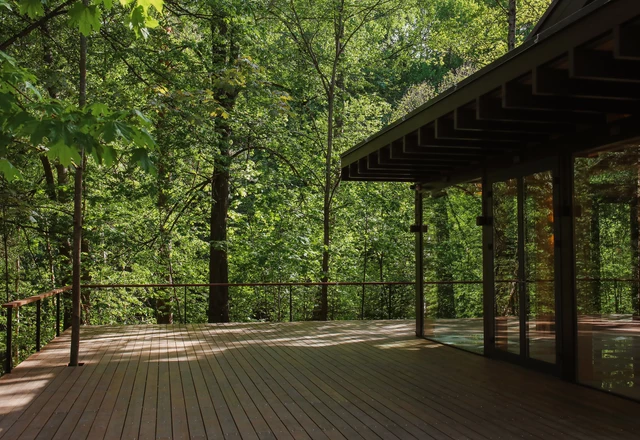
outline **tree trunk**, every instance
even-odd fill
[[[76,169],[74,179],[74,208],[73,235],[72,292],[72,329],[69,366],[78,366],[80,337],[81,307],[81,279],[82,275],[81,268],[82,234],[83,221],[82,216],[83,182],[83,175],[85,164],[85,154],[84,147],[81,147],[81,158],[80,163],[76,165]],[[84,107],[86,103],[86,86],[87,38],[83,35],[80,36],[79,95],[79,107]],[[85,6],[88,0],[84,0]]]
[[[507,15],[508,15],[508,51],[515,49],[516,43],[516,14],[517,16],[516,0],[509,0]]]
[[[212,177],[210,232],[210,254],[209,269],[210,283],[228,283],[227,231],[227,223],[229,188],[229,171],[227,166],[219,164]],[[227,286],[210,286],[209,303],[209,322],[229,322],[229,295]],[[228,150],[225,155],[228,157]]]
[[[211,179],[210,247],[209,262],[209,284],[228,283],[227,226],[227,221],[229,205],[229,189],[231,156],[230,151],[230,144],[232,132],[231,127],[225,118],[219,118],[216,125],[216,130],[219,136],[218,147],[219,154],[214,163],[214,168]],[[238,57],[240,50],[235,40],[233,22],[227,23],[225,17],[219,15],[219,11],[215,11],[214,17],[211,22],[212,47],[211,48],[213,69],[228,69]],[[209,286],[209,299],[208,322],[229,322],[229,291],[228,286]],[[216,89],[216,98],[225,111],[231,112],[235,106],[238,90]]]

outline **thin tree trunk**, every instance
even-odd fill
[[[517,16],[516,0],[509,0],[507,15],[508,13],[508,51],[515,49],[516,43],[516,14]]]
[[[76,165],[74,180],[74,210],[73,233],[73,261],[72,266],[73,270],[72,279],[73,292],[72,303],[72,333],[70,353],[70,366],[78,366],[80,337],[81,309],[81,292],[80,288],[82,275],[81,266],[82,235],[83,221],[82,217],[83,175],[85,163],[85,154],[84,147],[81,147],[81,159],[80,163]],[[87,39],[84,35],[80,35],[80,61],[79,70],[80,74],[79,83],[79,107],[84,107],[86,103],[86,89]],[[87,5],[87,0],[82,1]]]

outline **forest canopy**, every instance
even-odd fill
[[[0,0],[0,218],[3,302],[24,297],[72,283],[74,212],[82,217],[81,270],[82,283],[199,283],[325,281],[402,281],[414,278],[413,236],[407,231],[413,216],[413,196],[407,184],[340,182],[338,155],[522,42],[551,1],[547,0],[194,0]],[[398,287],[392,308],[391,292],[373,288],[361,305],[361,288],[327,289],[296,290],[296,319],[343,319],[411,316],[413,291]],[[427,204],[427,218],[451,231],[449,243],[426,273],[442,277],[437,267],[448,266],[448,278],[480,278],[480,249],[465,241],[464,216],[473,216],[481,196],[473,187],[463,187]],[[166,323],[179,308],[182,292],[123,290],[84,292],[83,321],[97,323],[154,320]],[[247,288],[213,287],[183,294],[198,295],[192,318],[209,321],[283,319],[281,292]],[[426,249],[443,247],[436,229]],[[466,307],[461,315],[472,316],[475,311]],[[151,300],[159,314],[147,310]],[[83,186],[73,186],[79,175]]]

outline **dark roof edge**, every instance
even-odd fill
[[[528,41],[533,38],[533,36],[539,33],[541,28],[542,28],[552,14],[556,8],[563,0],[554,0],[549,6],[543,15],[534,27],[531,32],[524,41]]]
[[[382,137],[388,137],[396,129],[412,119],[417,119],[421,113],[452,95],[459,93],[464,88],[494,70],[505,64],[556,33],[591,14],[602,7],[618,0],[596,0],[570,16],[539,33],[533,38],[524,42],[523,44],[499,58],[462,81],[419,107],[408,114],[397,120],[348,150],[341,154],[342,162],[341,166],[343,167],[358,160],[358,158],[349,161],[345,161],[346,157],[353,154],[366,145],[377,140]]]

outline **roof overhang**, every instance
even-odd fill
[[[597,0],[562,21],[546,29],[522,45],[437,97],[374,135],[342,155],[342,180],[421,182],[434,187],[479,178],[486,166],[503,160],[518,160],[566,145],[576,147],[577,143],[584,142],[585,147],[596,136],[618,138],[622,135],[640,135],[640,127],[635,118],[640,115],[640,0]]]

